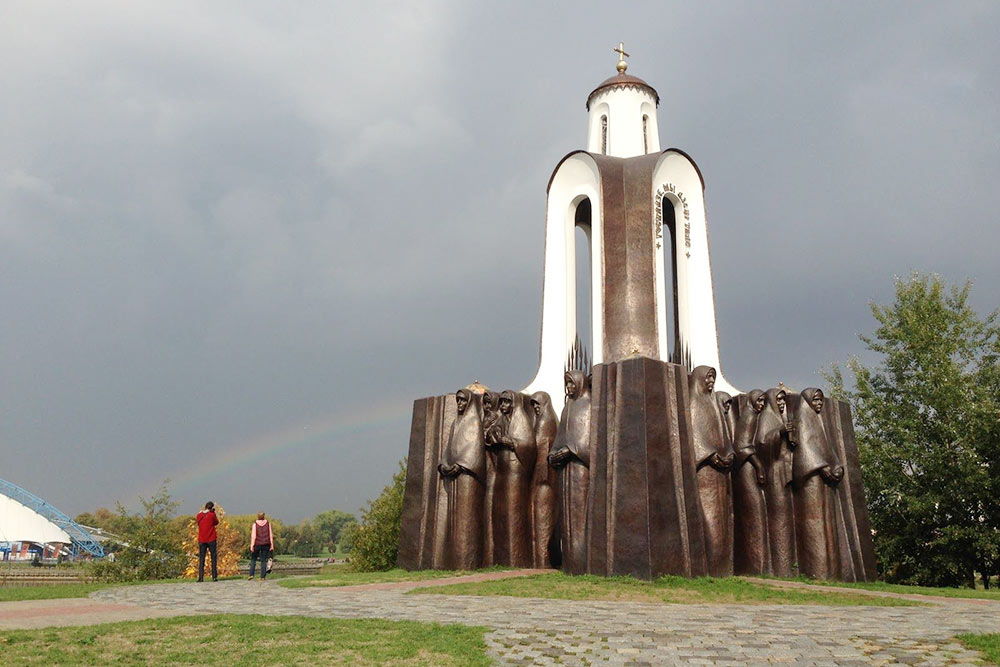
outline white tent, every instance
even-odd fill
[[[41,544],[54,543],[62,543],[69,544],[72,540],[65,531],[49,520],[36,512],[7,496],[0,494],[0,542],[29,542]]]

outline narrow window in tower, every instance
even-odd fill
[[[592,358],[593,349],[592,344],[592,286],[591,263],[591,204],[589,199],[583,199],[577,206],[575,218],[575,275],[576,321],[577,335],[589,357]]]
[[[681,363],[678,323],[678,297],[676,255],[676,224],[674,202],[668,197],[664,197],[662,201],[663,221],[662,227],[663,235],[661,242],[662,246],[664,270],[664,289],[666,317],[667,349],[671,350],[669,361],[676,363]]]
[[[644,114],[642,120],[643,141],[644,145],[644,153],[649,154],[648,132],[648,115]]]
[[[602,115],[601,119],[602,127],[602,139],[601,143],[602,149],[602,154],[607,154],[608,150],[608,120],[606,115]]]

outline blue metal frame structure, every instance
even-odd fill
[[[105,554],[103,547],[83,528],[67,515],[56,508],[43,499],[9,481],[0,479],[0,493],[9,497],[41,515],[65,531],[70,537],[72,541],[70,548],[71,554],[75,557],[85,552],[96,558],[103,558]]]

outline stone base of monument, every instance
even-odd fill
[[[588,545],[587,572],[606,576],[629,575],[648,580],[665,574],[700,576],[707,573],[705,547],[695,481],[696,465],[692,451],[687,410],[688,374],[684,367],[643,357],[637,357],[618,362],[593,366],[591,456],[587,540]]]
[[[837,514],[839,527],[846,539],[840,544],[841,554],[841,571],[839,579],[847,581],[874,581],[877,577],[876,564],[871,526],[868,514],[859,460],[859,454],[854,432],[852,415],[849,404],[843,401],[828,401],[823,410],[823,417],[827,432],[845,469],[845,478],[837,488],[838,499]]]
[[[400,542],[397,560],[399,567],[409,570],[432,569],[444,569],[443,542],[445,538],[445,521],[438,521],[439,510],[443,514],[446,505],[441,479],[437,469],[449,430],[456,415],[454,394],[417,399],[414,403],[400,534]]]

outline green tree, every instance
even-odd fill
[[[376,500],[371,500],[362,512],[362,521],[351,530],[353,545],[351,553],[351,562],[354,569],[361,571],[382,571],[395,567],[399,544],[400,525],[405,484],[406,471],[404,458],[400,463],[400,468]]]
[[[855,358],[848,362],[855,388],[846,391],[841,373],[836,366],[827,375],[836,393],[850,401],[854,413],[861,462],[880,571],[888,581],[929,585],[974,585],[974,571],[980,572],[988,586],[989,576],[997,573],[1000,545],[1000,357],[996,312],[982,319],[968,304],[971,282],[959,287],[947,287],[938,276],[915,275],[895,283],[895,302],[889,306],[870,305],[878,326],[873,336],[860,336],[870,351],[879,355],[879,363],[868,368]]]
[[[115,553],[113,560],[109,558],[94,564],[94,574],[101,579],[111,581],[132,581],[180,577],[187,560],[183,548],[184,530],[178,530],[175,524],[175,512],[180,503],[173,501],[165,485],[150,499],[140,498],[142,511],[131,515],[119,502],[118,507],[118,533],[124,542]]]
[[[360,524],[355,521],[345,525],[341,531],[337,546],[339,551],[345,553],[350,554],[353,549],[355,532]]]
[[[100,529],[112,534],[117,534],[123,527],[119,513],[102,507],[93,512],[86,512],[79,515],[75,518],[76,522],[82,525]]]
[[[336,509],[332,509],[318,514],[312,521],[322,545],[329,549],[331,553],[335,552],[343,529],[346,525],[356,522],[355,515]]]
[[[323,548],[323,537],[318,530],[314,523],[304,519],[296,528],[296,535],[289,547],[290,552],[299,557],[312,557],[317,555]]]

